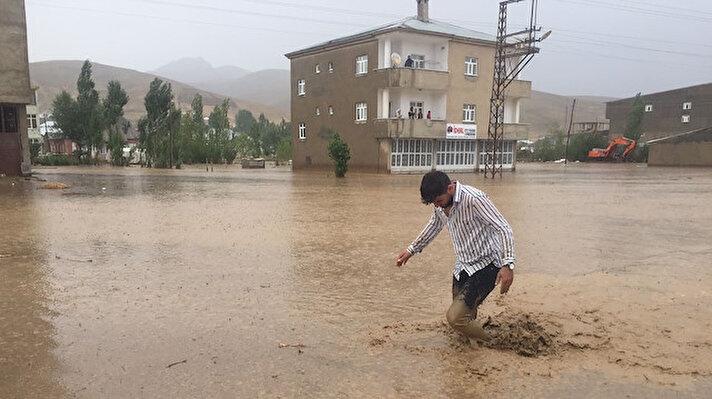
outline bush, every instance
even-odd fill
[[[588,161],[588,152],[594,148],[606,148],[608,145],[608,140],[605,138],[599,135],[591,133],[584,133],[580,134],[577,134],[571,137],[569,145],[568,158],[569,161]]]
[[[350,150],[348,144],[340,138],[338,133],[334,132],[328,146],[328,156],[334,161],[335,173],[336,177],[344,177],[347,170],[347,164],[351,157]]]
[[[78,163],[76,159],[68,155],[64,154],[52,154],[44,157],[38,158],[38,162],[44,166],[56,166],[73,165],[77,165]]]

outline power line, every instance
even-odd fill
[[[688,21],[693,20],[701,22],[712,22],[712,18],[693,15],[667,12],[632,6],[623,5],[615,3],[600,2],[596,2],[589,0],[557,0],[555,1],[571,4],[575,4],[598,7],[630,12],[638,14],[643,14],[676,18]]]

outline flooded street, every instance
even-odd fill
[[[0,398],[310,397],[421,397],[425,398],[532,397],[658,397],[705,398],[712,396],[712,245],[712,169],[656,168],[635,164],[520,165],[515,173],[493,181],[474,174],[451,174],[452,178],[486,191],[514,229],[517,267],[511,292],[503,297],[493,292],[481,308],[480,317],[497,322],[518,341],[531,333],[520,326],[537,325],[549,339],[535,356],[526,356],[515,349],[470,346],[446,326],[444,314],[449,305],[453,250],[446,231],[402,269],[394,266],[397,255],[417,236],[433,212],[419,202],[420,175],[380,175],[349,173],[343,180],[326,173],[294,173],[285,167],[246,171],[234,166],[213,169],[153,170],[134,168],[63,168],[34,170],[39,179],[72,185],[66,190],[41,190],[42,180],[0,179]]]

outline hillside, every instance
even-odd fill
[[[76,81],[82,65],[83,61],[44,61],[30,64],[30,73],[32,84],[39,86],[38,97],[38,105],[41,113],[48,111],[55,97],[63,90],[69,91],[72,95],[76,97]],[[150,74],[128,69],[93,63],[93,78],[100,96],[104,96],[108,82],[113,79],[118,80],[129,96],[129,102],[125,107],[125,117],[135,123],[145,112],[143,101],[151,81],[157,76]],[[184,111],[190,109],[190,104],[195,94],[199,93],[203,96],[204,113],[207,117],[215,106],[221,103],[226,96],[209,92],[175,80],[163,79],[171,83],[176,103]],[[263,112],[269,120],[279,121],[283,118],[289,120],[289,111],[254,102],[231,98],[230,109],[230,121],[234,123],[234,117],[239,109],[248,109],[256,116]]]
[[[531,141],[540,137],[548,135],[551,129],[558,127],[565,131],[568,127],[567,123],[571,110],[572,100],[576,97],[576,104],[573,117],[574,122],[586,122],[605,121],[605,102],[615,98],[584,96],[571,97],[536,91],[532,90],[531,97],[521,101],[520,112],[520,122],[530,124],[529,136]]]
[[[182,59],[166,65],[154,71],[170,78],[176,99],[183,110],[188,110],[194,94],[199,92],[203,97],[206,115],[226,97],[231,98],[231,123],[239,109],[248,109],[256,116],[263,112],[268,119],[278,121],[282,118],[289,120],[290,83],[289,70],[269,69],[250,73],[237,67],[214,68],[203,59]],[[530,139],[534,140],[548,134],[555,127],[565,130],[573,97],[536,91],[532,91],[531,97],[521,101],[520,122],[530,124]],[[83,61],[48,61],[30,64],[32,83],[40,86],[38,99],[41,112],[48,110],[53,99],[64,88],[75,94],[76,80]],[[93,64],[93,75],[98,89],[102,95],[110,78],[119,80],[129,95],[130,101],[125,109],[127,118],[135,122],[144,114],[143,99],[153,78],[153,74],[99,64]],[[605,121],[605,102],[616,99],[605,97],[577,96],[574,118],[575,122]],[[175,80],[171,76],[185,76],[191,79],[203,78],[188,84]]]
[[[247,70],[234,66],[224,66],[215,68],[201,57],[195,58],[184,58],[174,61],[148,73],[169,79],[189,84],[202,89],[204,88],[194,83],[198,82],[215,80],[222,81],[238,79],[249,73]]]

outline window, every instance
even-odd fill
[[[329,115],[334,115],[334,111],[333,106],[329,106],[328,109]]]
[[[476,140],[437,140],[437,148],[436,165],[449,169],[466,168],[472,168],[475,164],[475,160]]]
[[[28,114],[27,116],[28,124],[28,128],[36,129],[38,127],[37,124],[37,115],[35,114]]]
[[[0,104],[0,133],[18,133],[19,131],[18,115],[17,108],[13,106],[4,105]]]
[[[513,155],[515,146],[513,141],[502,141],[502,145],[497,152],[496,162],[497,164],[501,163],[503,165],[509,165],[513,164],[514,157]],[[492,148],[492,144],[485,142],[482,149],[479,153],[480,168],[484,168],[484,165],[489,161],[491,164],[491,159],[493,155]]]
[[[356,74],[366,74],[368,70],[368,56],[366,55],[361,55],[356,58]]]
[[[305,95],[306,90],[305,85],[306,87],[305,79],[304,81],[303,79],[298,81],[298,95],[303,96],[301,95]]]
[[[690,115],[688,114],[684,114],[686,115],[682,115],[681,120],[682,123],[689,123],[690,121]]]
[[[320,109],[321,108],[317,107],[315,109],[315,115],[318,116],[320,115]]]
[[[391,144],[391,167],[394,169],[404,169],[402,168],[429,170],[432,166],[432,159],[433,141],[428,139],[394,139]]]
[[[411,108],[412,109],[414,114],[413,117],[415,119],[421,119],[424,117],[423,108],[423,102],[421,101],[411,101],[410,104],[409,113]]]
[[[299,128],[298,126],[299,132],[299,139],[301,140],[305,140],[306,138],[306,127],[305,123],[299,123]]]
[[[320,73],[320,66],[321,65],[317,64],[315,66],[315,73],[318,74]]]
[[[653,110],[653,106],[652,104],[648,104],[646,105],[645,106],[645,112],[652,112]]]
[[[329,62],[328,65],[328,71],[329,73],[333,73],[334,69],[334,67],[333,62]]]
[[[464,104],[463,107],[463,122],[475,122],[475,105],[471,104]]]
[[[682,105],[682,109],[685,110],[690,110],[692,107],[692,102],[684,102]]]
[[[469,57],[465,57],[465,75],[470,76],[477,76],[477,58]]]
[[[425,67],[424,55],[419,55],[413,54],[412,53],[411,58],[413,61],[413,68],[422,69]]]
[[[366,121],[367,119],[367,103],[363,102],[356,104],[356,121]]]

